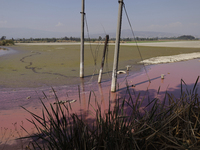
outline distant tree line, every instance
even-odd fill
[[[2,36],[0,39],[0,46],[5,46],[14,45],[14,43],[13,39],[6,40],[6,36]]]
[[[190,35],[183,35],[181,36],[180,36],[176,39],[185,40],[195,40],[195,37]]]
[[[160,38],[156,37],[150,38],[136,37],[135,40],[138,41],[150,41],[165,40],[198,40],[198,38],[193,37],[195,36],[189,35],[181,35],[183,36],[175,37],[166,37]],[[134,39],[132,38],[122,38],[123,41],[134,41]]]
[[[40,42],[44,43],[53,42],[80,42],[81,39],[78,37],[67,37],[67,36],[60,38],[22,38],[6,40],[6,36],[2,36],[0,39],[0,45],[12,45],[15,43],[13,42],[24,43],[36,43]],[[150,41],[167,40],[198,40],[198,39],[191,35],[181,35],[183,36],[175,37],[165,37],[161,38],[155,37],[151,38],[137,37],[135,39],[127,37],[128,38],[121,38],[121,41],[127,42],[132,41]],[[94,42],[105,41],[105,37],[102,38],[100,35],[98,38],[85,38],[85,41],[88,42]],[[115,42],[116,39],[111,37],[109,41],[114,42]]]
[[[24,38],[12,39],[16,42],[25,43],[42,42],[80,42],[81,40],[80,38],[74,37],[65,37],[61,38]],[[105,41],[105,36],[103,39],[100,35],[98,38],[85,38],[84,40],[88,42]],[[153,41],[158,40],[158,37],[154,38],[142,38],[136,37],[136,40],[139,41]],[[134,39],[132,38],[121,38],[121,41],[134,41]],[[115,41],[116,39],[114,38],[110,38],[110,41]]]
[[[162,39],[169,40],[199,40],[199,38],[195,38],[194,36],[190,35],[181,35],[183,36],[175,37],[169,37],[171,38],[167,37],[160,38],[162,41]]]
[[[21,38],[13,39],[15,42],[26,43],[43,42],[79,42],[82,40],[78,37],[69,37],[65,36],[67,37],[57,38]],[[85,38],[84,40],[88,42],[91,41],[89,42],[101,41],[105,41],[105,38],[103,38],[100,36],[97,38]]]
[[[156,41],[160,38],[157,37],[149,38],[142,38],[136,37],[136,39],[134,40],[141,41]]]
[[[79,42],[80,40],[80,38],[72,37],[67,38],[69,37],[57,38],[53,38],[55,37],[51,38],[19,38],[15,39],[14,38],[15,42],[26,43],[41,42],[59,42],[70,41],[74,41]]]

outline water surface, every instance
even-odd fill
[[[0,56],[13,53],[16,51],[10,48],[0,47]]]

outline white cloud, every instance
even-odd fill
[[[65,25],[60,22],[59,21],[57,25],[56,23],[56,27],[59,27]]]

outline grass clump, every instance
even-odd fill
[[[199,121],[200,109],[199,96],[197,90],[197,84],[199,77],[198,77],[192,90],[186,90],[184,92],[182,87],[185,82],[181,81],[181,94],[180,98],[176,98],[172,95],[166,92],[166,96],[162,101],[157,98],[149,101],[149,104],[144,107],[142,103],[145,98],[141,98],[139,93],[136,99],[133,99],[128,85],[126,96],[122,99],[116,99],[113,110],[111,107],[111,101],[106,113],[102,114],[100,105],[97,104],[97,109],[95,109],[95,116],[93,121],[84,120],[82,115],[79,115],[74,113],[70,113],[71,107],[70,103],[67,104],[63,103],[59,103],[55,105],[50,104],[49,108],[41,101],[43,108],[42,115],[39,116],[27,110],[31,114],[34,119],[28,121],[35,125],[37,133],[24,138],[32,139],[30,143],[27,147],[27,149],[58,149],[56,150],[73,149],[79,150],[86,149],[91,149],[95,150],[104,149],[108,149],[123,150],[127,149],[144,150],[165,149],[169,150],[180,149],[200,149],[200,119]],[[58,101],[57,95],[56,100]]]

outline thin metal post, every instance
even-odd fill
[[[85,0],[82,0],[82,10],[81,15],[82,13],[82,18],[81,33],[81,43],[80,58],[80,77],[83,78],[84,76],[84,23],[85,9]]]
[[[121,29],[122,15],[123,4],[123,0],[119,0],[119,4],[118,17],[118,22],[116,36],[115,50],[114,55],[113,69],[112,76],[111,91],[112,92],[116,92],[117,77],[118,65],[119,52],[120,42]]]
[[[104,64],[105,57],[107,46],[108,41],[109,39],[109,35],[106,35],[106,39],[105,42],[103,55],[102,59],[101,68],[99,72],[98,83],[101,83],[102,75]]]

